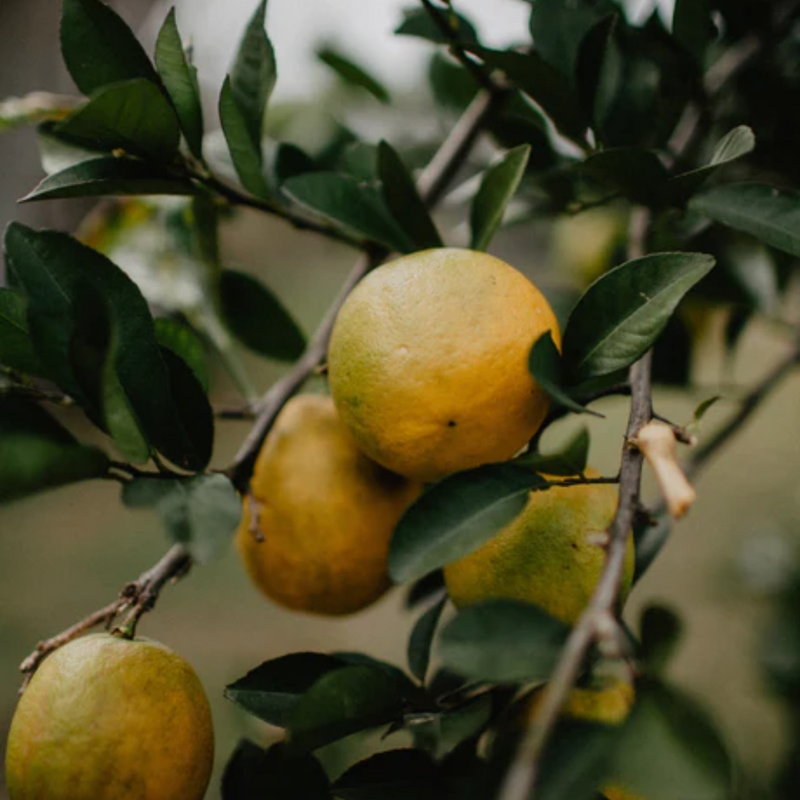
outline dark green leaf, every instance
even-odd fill
[[[30,338],[27,317],[27,300],[23,295],[6,288],[0,288],[0,364],[13,370],[30,375],[40,375],[42,368]]]
[[[378,184],[378,147],[372,143],[356,140],[346,145],[338,157],[336,164],[336,171],[347,175],[359,182],[365,184]]]
[[[418,620],[413,629],[408,642],[407,657],[410,671],[420,682],[424,683],[429,664],[432,644],[438,623],[447,600],[445,595],[440,600],[428,609]]]
[[[416,742],[434,755],[437,760],[442,759],[468,740],[478,736],[488,726],[492,713],[492,697],[486,692],[448,711],[436,714],[428,721],[414,724],[413,731]]]
[[[249,713],[270,724],[286,728],[292,711],[301,697],[317,680],[330,671],[343,668],[346,664],[343,659],[328,655],[310,652],[300,652],[287,655],[265,662],[225,688],[224,696]]]
[[[536,452],[527,453],[515,459],[513,463],[533,470],[540,474],[563,476],[569,476],[580,475],[586,470],[590,441],[588,428],[582,427],[558,452],[547,454]]]
[[[637,148],[614,148],[595,153],[579,165],[579,169],[605,186],[620,192],[634,202],[650,206],[659,206],[663,201],[665,189],[669,176],[664,166],[653,152]]]
[[[486,171],[471,207],[470,217],[471,237],[471,249],[482,251],[487,249],[495,233],[501,224],[506,207],[516,191],[526,168],[531,149],[529,145],[522,145],[509,151]]]
[[[309,172],[318,171],[318,167],[312,158],[300,148],[290,143],[281,143],[278,147],[273,167],[276,183],[279,187],[289,178]]]
[[[198,159],[202,160],[202,143],[204,126],[200,92],[196,69],[188,60],[177,25],[175,9],[172,7],[159,33],[156,45],[155,59],[158,72],[170,97],[179,119],[181,128],[191,151]]]
[[[287,741],[294,750],[313,750],[359,731],[389,723],[398,719],[402,713],[404,697],[397,680],[383,670],[368,666],[350,666],[326,673],[305,693],[290,713],[287,730]]]
[[[683,633],[683,626],[679,617],[670,609],[656,605],[650,605],[642,612],[640,628],[641,659],[648,671],[655,673],[662,673],[674,653]]]
[[[419,250],[444,246],[428,211],[418,193],[411,177],[395,150],[385,141],[380,141],[377,153],[377,170],[381,185],[381,193],[386,206],[396,222],[402,229],[414,248]]]
[[[79,481],[101,477],[108,471],[108,457],[96,448],[81,445],[45,411],[36,405],[18,398],[0,397],[0,503],[5,503],[34,493]]]
[[[395,529],[389,551],[389,572],[395,582],[414,580],[435,569],[469,554],[489,540],[514,518],[526,505],[531,488],[543,486],[545,482],[530,471],[506,464],[481,467],[447,477],[427,491],[408,508]]]
[[[438,44],[451,44],[451,39],[442,30],[427,10],[420,8],[414,8],[404,12],[404,19],[400,26],[395,30],[395,34],[423,38]],[[462,15],[435,9],[434,13],[453,31],[453,35],[456,40],[463,43],[477,43],[477,33],[474,25]]]
[[[357,64],[337,51],[332,47],[326,46],[317,50],[316,54],[320,61],[332,69],[346,84],[363,89],[381,102],[388,104],[391,100],[390,93],[382,84]]]
[[[386,208],[378,191],[371,186],[362,184],[346,176],[329,172],[308,173],[290,179],[283,185],[283,190],[292,200],[325,218],[341,224],[362,236],[399,252],[411,252],[414,248],[404,233],[394,221]]]
[[[305,339],[297,324],[281,303],[266,286],[252,276],[231,270],[224,270],[221,275],[220,294],[223,314],[230,329],[237,339],[249,348],[262,355],[284,361],[293,361],[301,355],[305,347]]]
[[[673,36],[696,60],[702,64],[706,48],[714,36],[715,30],[711,20],[711,6],[709,0],[676,0],[673,14],[672,27]]]
[[[191,328],[175,319],[167,318],[159,318],[154,321],[156,337],[160,345],[170,350],[190,367],[197,380],[204,392],[208,393],[209,383],[209,376],[203,343],[198,336]]]
[[[436,570],[421,578],[410,586],[407,593],[405,601],[405,608],[409,610],[430,599],[444,591],[444,580],[442,570]]]
[[[266,751],[247,740],[241,740],[229,760],[222,778],[222,800],[298,800],[330,800],[329,784],[324,771],[318,761],[311,754],[291,754],[281,742],[274,745]]]
[[[695,253],[658,253],[624,263],[605,274],[589,287],[572,311],[564,337],[563,353],[567,368],[573,380],[584,380],[629,366],[652,346],[681,299],[715,264],[712,256]]]
[[[27,202],[40,200],[82,197],[139,195],[192,195],[195,189],[189,181],[175,176],[152,163],[125,158],[101,157],[82,162],[45,178],[19,202]]]
[[[350,767],[332,785],[333,796],[342,800],[408,800],[413,797],[417,800],[442,800],[446,797],[441,771],[428,755],[418,750],[406,749],[379,753]]]
[[[99,369],[102,397],[102,418],[108,433],[124,458],[134,463],[143,463],[151,457],[151,450],[149,442],[142,430],[114,366],[113,359],[106,358],[105,363]]]
[[[223,85],[219,99],[219,115],[223,131],[237,175],[245,189],[257,197],[268,199],[270,192],[263,170],[263,159],[260,142],[254,142],[248,129],[247,119],[238,102],[231,85],[231,80],[228,76]]]
[[[69,141],[90,149],[109,152],[119,150],[156,160],[169,161],[177,154],[180,137],[180,130],[175,112],[167,99],[156,85],[145,79],[135,79],[106,86],[94,93],[86,104],[80,107],[53,129],[58,135]]]
[[[597,134],[601,134],[609,91],[613,86],[616,72],[614,68],[614,32],[620,19],[618,14],[612,13],[599,19],[583,38],[580,45],[576,67],[576,81],[578,95],[583,109],[591,109],[590,118]]]
[[[147,55],[129,27],[115,11],[99,0],[64,0],[60,34],[63,58],[72,78],[80,91],[87,95],[109,84],[137,78],[142,78],[158,84],[158,77]]]
[[[549,396],[556,403],[576,413],[585,413],[602,418],[600,413],[588,409],[574,400],[570,395],[565,387],[564,373],[562,358],[552,338],[551,332],[547,331],[534,343],[529,356],[529,369],[538,384]]]
[[[546,681],[550,676],[570,631],[566,625],[534,605],[508,600],[491,600],[460,610],[458,615],[441,631],[440,650],[443,662],[447,667],[470,678],[499,683]]]

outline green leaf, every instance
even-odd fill
[[[566,625],[534,605],[510,600],[491,600],[460,610],[458,614],[441,632],[440,653],[445,666],[469,678],[497,683],[542,682],[549,678],[557,662],[570,631]]]
[[[223,315],[231,331],[241,343],[259,354],[282,361],[294,361],[301,355],[305,347],[305,337],[292,317],[271,291],[263,284],[252,276],[232,270],[224,270],[221,275],[220,294]]]
[[[574,400],[565,387],[564,369],[561,355],[553,341],[551,332],[547,331],[534,343],[529,356],[529,370],[541,388],[548,394],[552,401],[575,413],[584,413],[599,417],[604,415],[587,408]]]
[[[0,364],[13,370],[30,375],[41,375],[42,368],[30,338],[27,317],[27,300],[23,295],[7,288],[0,288]]]
[[[105,364],[100,370],[102,396],[101,400],[102,416],[106,428],[123,457],[134,463],[144,463],[151,457],[151,450],[149,442],[141,428],[114,366],[113,359],[107,358]]]
[[[567,369],[573,380],[580,381],[627,367],[635,361],[652,346],[680,301],[693,286],[711,270],[715,262],[712,256],[695,253],[658,253],[627,262],[611,270],[592,284],[578,301],[570,316],[564,336],[563,353]]]
[[[582,108],[591,110],[590,119],[597,135],[601,136],[608,98],[608,91],[613,82],[615,55],[614,33],[619,23],[619,14],[612,13],[600,18],[585,34],[580,44],[577,61],[575,68],[577,92]]]
[[[346,176],[329,172],[318,172],[297,176],[286,181],[282,189],[292,200],[327,219],[345,226],[357,234],[399,252],[412,252],[414,247],[386,208],[380,194],[374,187],[360,183]]]
[[[306,800],[329,800],[330,796],[328,779],[319,762],[310,754],[291,754],[282,743],[275,744],[266,751],[247,740],[241,740],[227,764],[222,779],[222,800],[295,800],[299,798]]]
[[[263,158],[260,142],[254,142],[248,129],[247,117],[240,107],[232,86],[229,76],[223,84],[219,99],[219,112],[222,128],[236,172],[244,188],[255,196],[264,199],[269,197],[270,191],[263,170]]]
[[[323,676],[331,671],[343,668],[347,664],[343,659],[324,654],[309,652],[298,652],[265,662],[225,688],[224,696],[249,713],[270,724],[282,727],[287,727],[292,712],[303,694]]]
[[[683,625],[676,613],[666,607],[655,605],[650,605],[642,612],[640,626],[640,651],[641,659],[647,670],[655,674],[663,673],[676,648],[680,641],[683,631]]]
[[[583,427],[558,451],[550,454],[544,454],[537,452],[530,452],[516,458],[513,463],[541,474],[561,476],[572,476],[581,474],[586,470],[590,441],[590,436],[587,428]]]
[[[629,147],[606,149],[594,154],[578,165],[578,169],[604,185],[621,193],[634,202],[649,206],[657,207],[663,203],[665,190],[669,176],[665,168],[657,156],[652,151]]]
[[[406,609],[410,610],[415,608],[419,605],[428,601],[443,592],[445,587],[443,574],[441,570],[436,570],[429,573],[413,583],[408,589],[404,604]]]
[[[703,60],[707,46],[714,37],[715,29],[711,19],[711,8],[709,0],[676,0],[674,8],[672,23],[672,33],[676,40],[702,65]]]
[[[444,596],[437,602],[425,611],[414,626],[408,642],[407,657],[410,671],[420,682],[424,683],[430,660],[431,648],[437,626],[448,597]]]
[[[411,177],[396,151],[385,141],[380,141],[377,153],[377,170],[381,185],[381,193],[386,207],[415,249],[420,250],[444,246],[442,240],[425,205],[419,195]]]
[[[391,102],[391,96],[386,87],[357,64],[330,46],[324,46],[317,50],[316,54],[318,59],[333,70],[346,84],[363,89],[382,103],[387,104]]]
[[[280,186],[288,179],[295,176],[310,172],[318,171],[318,167],[313,159],[303,150],[299,147],[290,143],[282,142],[278,147],[273,166],[276,184]]]
[[[451,39],[446,36],[426,9],[417,8],[404,11],[404,20],[395,31],[395,35],[404,35],[423,38],[437,44],[451,44]],[[453,31],[457,40],[462,43],[477,43],[478,39],[476,30],[473,24],[464,16],[453,12],[446,12],[435,8],[433,13],[439,16]]]
[[[699,190],[706,180],[722,166],[743,157],[754,150],[756,143],[753,131],[748,126],[739,126],[727,134],[716,146],[708,165],[671,178],[667,186],[667,195],[672,204],[683,205],[695,192]]]
[[[404,702],[403,694],[397,680],[383,670],[368,666],[349,666],[325,674],[303,695],[290,714],[287,730],[287,741],[294,750],[314,750],[356,732],[398,720],[402,713]]]
[[[180,130],[175,112],[169,102],[156,85],[145,79],[135,79],[126,82],[111,84],[96,91],[85,105],[78,108],[63,121],[54,127],[56,134],[65,139],[81,146],[100,151],[113,151],[121,149],[125,152],[160,161],[170,161],[177,154],[180,137]]]
[[[492,697],[488,694],[482,694],[452,709],[435,715],[428,722],[415,722],[412,730],[415,738],[415,742],[434,755],[436,759],[440,760],[455,750],[466,741],[479,735],[487,726],[492,716]]]
[[[82,93],[88,95],[110,84],[138,78],[142,78],[157,84],[158,77],[146,53],[125,21],[111,8],[99,0],[64,0],[60,33],[62,54],[71,77]]]
[[[82,197],[145,195],[190,195],[194,193],[194,187],[189,181],[175,176],[152,163],[125,158],[101,157],[84,161],[45,178],[28,194],[20,202]]]
[[[0,503],[6,503],[34,493],[79,481],[102,477],[106,474],[109,462],[107,456],[97,448],[80,445],[67,431],[39,406],[18,398],[0,396]]]
[[[169,12],[159,33],[156,45],[155,58],[157,69],[171,100],[190,150],[199,160],[203,160],[202,147],[204,127],[201,98],[196,69],[189,61],[177,25],[174,6]]]
[[[177,320],[169,318],[159,318],[154,321],[156,338],[161,346],[170,350],[190,367],[194,375],[204,392],[208,393],[209,385],[209,375],[203,343],[196,333],[187,325]]]
[[[526,505],[531,488],[545,486],[544,480],[529,471],[506,464],[484,466],[447,477],[424,493],[408,508],[395,529],[389,551],[389,574],[396,583],[420,578],[425,574],[471,553],[490,539],[517,516]]]
[[[705,415],[712,406],[722,399],[722,395],[714,395],[701,402],[696,408],[693,414],[693,420],[692,425],[697,428]]]
[[[522,145],[509,151],[486,171],[471,207],[470,219],[471,233],[471,249],[482,251],[487,249],[495,233],[502,223],[504,211],[517,189],[527,165],[531,149],[529,145]]]
[[[241,500],[229,479],[221,474],[215,474],[176,479],[154,478],[138,478],[123,486],[122,498],[125,505],[136,508],[155,508],[161,517],[172,540],[185,545],[193,559],[200,564],[210,563],[226,550],[239,523],[241,515]]]
[[[377,753],[347,769],[332,785],[332,795],[343,800],[408,800],[413,797],[417,800],[439,800],[449,797],[443,784],[444,779],[439,768],[427,754],[419,750],[405,749]]]

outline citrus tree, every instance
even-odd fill
[[[208,781],[209,725],[191,668],[169,650],[137,639],[137,626],[169,583],[219,555],[234,539],[247,571],[264,594],[287,607],[328,615],[357,612],[397,583],[405,586],[412,625],[406,665],[387,664],[366,653],[289,653],[259,665],[223,690],[233,704],[286,732],[271,748],[243,740],[231,755],[221,786],[223,798],[495,798],[705,800],[750,796],[711,717],[663,676],[681,627],[673,613],[655,606],[627,625],[623,605],[695,498],[691,482],[800,361],[800,331],[787,310],[800,256],[800,197],[795,194],[800,3],[785,0],[676,0],[670,20],[655,12],[636,25],[616,0],[529,0],[530,24],[514,48],[493,49],[451,0],[411,3],[394,34],[428,41],[431,100],[450,132],[423,140],[365,141],[341,126],[311,153],[264,126],[278,69],[265,27],[266,0],[256,6],[217,102],[222,136],[207,133],[197,75],[173,10],[164,21],[151,59],[122,18],[100,0],[64,0],[60,49],[81,99],[38,94],[2,104],[3,125],[36,124],[46,176],[23,201],[110,197],[76,236],[10,223],[4,236],[7,287],[0,289],[0,500],[6,502],[77,481],[106,478],[120,483],[122,504],[157,509],[174,543],[162,558],[108,604],[39,646],[22,664],[26,684],[8,746],[7,776],[12,798],[200,797]],[[308,341],[281,302],[261,281],[222,265],[218,226],[241,206],[287,221],[300,230],[353,248],[353,267],[334,303]],[[769,318],[786,334],[788,353],[719,429],[698,438],[699,422],[716,397],[704,399],[687,425],[665,419],[652,402],[653,381],[688,389],[697,311],[724,308],[730,350],[753,318]],[[573,247],[590,238],[581,291],[559,323],[543,293],[516,269],[486,253],[497,230],[513,225],[522,242],[544,223]],[[598,414],[596,401],[616,394],[630,400],[618,471],[605,476],[588,466],[589,436],[584,428],[554,453],[540,448],[541,434],[567,417]],[[792,702],[798,692],[796,589],[789,586],[765,661],[778,692]],[[390,91],[345,54],[328,46],[318,56],[348,85],[390,105]],[[370,729],[384,733],[380,752],[360,752],[333,774],[314,755],[322,747]],[[214,409],[209,401],[208,353],[224,364],[242,395],[239,409]],[[252,421],[231,463],[213,463],[215,427],[230,417]],[[238,357],[241,346],[288,366],[274,385],[254,388]],[[78,407],[95,430],[81,440],[61,423],[58,406]],[[644,506],[639,487],[645,464],[655,477],[663,500]],[[773,797],[792,797],[796,759],[790,758]],[[138,240],[146,268],[131,271],[123,255]],[[172,271],[146,246],[166,240]],[[322,375],[323,393],[297,394]],[[604,229],[576,225],[582,218],[605,219]],[[103,624],[108,634],[81,636]]]

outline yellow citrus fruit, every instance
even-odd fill
[[[550,401],[528,371],[530,347],[549,330],[557,345],[561,345],[557,321],[545,298],[525,276],[499,259],[480,252],[451,248],[441,248],[414,253],[382,266],[367,275],[353,291],[338,314],[329,347],[328,367],[331,392],[342,419],[366,454],[389,469],[413,479],[431,482],[457,471],[511,458],[539,430]]]
[[[481,548],[445,567],[444,572],[447,589],[456,606],[465,606],[493,598],[509,598],[536,604],[552,615],[568,623],[574,622],[586,606],[595,588],[605,560],[604,535],[613,520],[617,504],[617,488],[609,484],[581,484],[531,492],[527,505],[517,517]],[[631,540],[626,558],[622,595],[625,599],[630,589],[634,564],[633,544]],[[586,470],[586,477],[598,477],[595,470]],[[546,476],[550,481],[559,482],[559,477]]]
[[[362,454],[340,420],[331,398],[309,395],[292,398],[281,411],[259,454],[250,488],[258,513],[258,530],[263,540],[251,529],[252,502],[245,501],[243,519],[236,537],[237,549],[252,580],[266,596],[288,608],[321,614],[338,615],[355,612],[374,602],[388,589],[387,554],[392,531],[402,513],[419,492],[422,486],[390,472]]]
[[[164,645],[145,639],[129,640],[108,634],[95,634],[75,640],[50,655],[38,669],[21,698],[12,721],[7,744],[6,778],[10,800],[201,800],[205,796],[213,761],[213,729],[208,701],[196,673],[184,659]]]

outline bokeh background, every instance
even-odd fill
[[[773,592],[794,565],[800,506],[798,465],[800,375],[793,376],[772,395],[756,417],[698,480],[699,500],[687,520],[678,526],[659,560],[634,591],[625,615],[634,627],[642,607],[654,601],[675,608],[686,622],[685,640],[669,671],[676,682],[708,703],[754,783],[765,780],[781,757],[785,720],[780,705],[768,694],[756,658],[773,605]],[[167,546],[155,514],[122,508],[115,483],[94,482],[66,488],[0,508],[0,739],[4,742],[20,682],[17,665],[37,643],[114,598],[122,585],[156,562]],[[409,0],[271,0],[268,24],[280,67],[274,114],[308,105],[293,133],[310,141],[341,117],[366,137],[408,140],[433,125],[445,130],[451,120],[432,118],[422,89],[428,44],[390,36]],[[144,619],[140,631],[177,649],[195,666],[211,699],[217,733],[217,768],[207,797],[217,798],[222,767],[240,736],[266,741],[274,735],[222,698],[223,687],[262,661],[294,650],[361,650],[403,665],[405,642],[413,620],[402,608],[402,592],[394,591],[372,609],[345,620],[325,620],[290,613],[265,602],[248,583],[232,550],[215,564],[193,570],[188,578],[164,591],[157,610]],[[273,289],[311,334],[352,263],[353,253],[254,214],[242,213],[226,224],[222,243],[226,264],[258,275]],[[677,422],[687,422],[699,400],[718,393],[726,397],[708,413],[703,429],[708,432],[733,411],[735,398],[786,352],[780,333],[765,325],[751,324],[732,364],[722,351],[722,318],[707,317],[692,367],[695,390],[688,394],[662,389],[656,393],[658,411]],[[57,51],[59,4],[51,0],[4,0],[0,5],[0,98],[36,90],[73,91]],[[531,275],[556,304],[580,283],[580,257],[567,243],[580,244],[591,254],[603,223],[554,234],[547,226],[513,229],[496,238],[492,251]],[[255,4],[250,0],[177,0],[179,23],[185,38],[193,40],[211,128],[215,98],[242,29]],[[15,202],[42,176],[33,132],[21,129],[0,137],[0,223],[18,220],[72,231],[90,206],[73,202],[18,207]],[[393,91],[397,110],[388,112],[369,98],[353,98],[314,58],[314,48],[327,40],[372,69]],[[525,36],[527,6],[518,0],[461,0],[458,7],[480,25],[489,44],[503,45]],[[592,464],[610,474],[617,468],[627,407],[625,401],[609,400],[598,406],[608,417],[592,421]],[[151,44],[170,4],[135,0],[113,3]],[[215,463],[226,464],[247,432],[247,422],[219,421]],[[253,384],[262,391],[281,373],[282,366],[242,353]],[[236,392],[221,375],[212,398],[217,405],[236,405]],[[545,445],[569,434],[570,421],[549,433]],[[650,0],[631,4],[640,15],[653,9]],[[456,224],[447,238],[461,244],[464,234]]]

